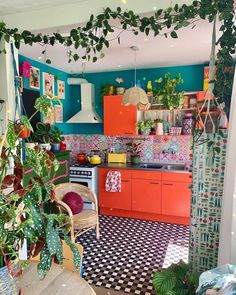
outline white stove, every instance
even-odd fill
[[[88,163],[86,164],[74,164],[69,168],[69,172],[70,182],[74,183],[78,183],[85,186],[90,188],[95,193],[97,197],[98,193],[98,185],[97,166]],[[87,201],[88,200],[84,200],[84,209],[94,209],[94,207],[92,203]]]

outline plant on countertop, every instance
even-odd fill
[[[183,104],[184,100],[184,92],[177,92],[176,87],[184,82],[182,77],[180,73],[179,73],[177,77],[172,78],[170,73],[168,71],[162,79],[162,77],[154,81],[157,83],[157,92],[156,97],[163,103],[163,107],[172,110],[176,108],[181,108]]]
[[[54,126],[51,129],[51,131],[52,143],[56,143],[56,144],[61,142],[64,141],[65,138],[62,135],[62,133],[58,127]]]
[[[58,171],[58,162],[55,157],[51,152],[37,148],[31,149],[26,149],[27,158],[23,162],[20,155],[14,151],[21,150],[22,146],[19,136],[15,131],[13,122],[8,122],[6,133],[2,137],[0,148],[0,257],[0,261],[6,265],[11,276],[14,274],[14,265],[18,265],[19,271],[15,275],[20,274],[21,269],[26,265],[26,261],[21,261],[19,255],[19,250],[26,238],[29,244],[28,258],[40,254],[40,261],[37,267],[39,278],[42,280],[50,269],[54,259],[61,264],[63,263],[62,242],[62,238],[70,246],[75,258],[74,261],[75,266],[78,270],[79,264],[79,254],[77,249],[70,241],[68,237],[68,218],[63,214],[52,214],[48,212],[45,204],[49,204],[54,205],[54,184],[50,181],[52,172]],[[52,107],[52,103],[44,95],[36,100],[34,116],[37,112],[41,112],[46,116],[48,112]],[[33,129],[28,118],[20,116],[20,118],[29,129]],[[29,180],[24,172],[30,167],[33,171],[34,176]]]
[[[195,294],[198,286],[200,273],[193,273],[189,264],[187,264],[182,261],[176,264],[172,264],[170,267],[163,271],[154,273],[153,278],[153,284],[154,288],[158,295],[191,295]]]
[[[150,134],[151,130],[155,125],[154,121],[150,119],[146,120],[143,120],[138,122],[137,125],[138,129],[141,134],[148,134],[146,135]]]
[[[140,164],[141,161],[140,156],[141,152],[140,148],[141,142],[138,143],[134,142],[130,142],[126,144],[127,148],[127,152],[130,153],[130,157],[132,165],[133,164]]]

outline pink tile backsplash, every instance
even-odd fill
[[[192,152],[192,136],[187,135],[185,136],[154,136],[132,137],[113,136],[95,135],[72,135],[65,135],[65,142],[67,145],[67,149],[71,151],[71,159],[72,163],[76,162],[76,157],[77,153],[82,152],[90,154],[91,150],[97,150],[101,151],[113,149],[117,152],[126,152],[126,143],[133,141],[138,142],[141,140],[141,158],[142,162],[174,163],[183,163],[183,164],[191,162],[190,155]]]

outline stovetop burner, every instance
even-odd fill
[[[77,167],[88,168],[92,168],[98,166],[93,164],[87,163],[82,164],[76,163],[74,164],[72,164],[71,167]]]

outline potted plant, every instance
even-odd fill
[[[18,135],[20,139],[21,138],[28,138],[30,135],[31,131],[33,131],[33,129],[30,129],[29,126],[26,126],[26,119],[25,121],[26,117],[25,116],[21,116],[21,119],[17,120],[15,123],[14,127],[16,135]]]
[[[149,135],[151,131],[151,130],[155,125],[154,121],[150,119],[146,120],[143,120],[138,122],[137,126],[139,134]]]
[[[117,77],[115,81],[117,82],[119,86],[117,87],[116,88],[116,94],[119,95],[123,95],[125,91],[125,88],[121,86],[124,81],[122,78]]]
[[[19,134],[16,134],[15,127],[13,122],[9,122],[5,133],[2,137],[0,144],[0,165],[1,169],[0,178],[0,206],[1,210],[0,219],[0,275],[1,279],[0,290],[0,294],[19,294],[18,288],[13,282],[13,277],[20,275],[22,268],[26,266],[26,261],[21,261],[19,251],[26,239],[28,243],[27,259],[33,256],[40,254],[40,261],[37,267],[39,278],[43,279],[49,270],[54,259],[61,264],[63,263],[62,242],[65,240],[74,254],[74,263],[77,269],[79,266],[79,253],[75,245],[73,245],[68,237],[68,217],[63,214],[57,213],[52,214],[46,210],[45,204],[49,204],[54,205],[54,186],[51,180],[51,175],[52,171],[57,171],[58,167],[58,163],[53,154],[49,151],[36,148],[27,150],[27,158],[22,162],[21,154],[14,151],[22,149],[22,142]],[[41,97],[36,100],[36,112],[42,112],[45,116],[53,105],[45,97]],[[25,172],[30,167],[33,171],[34,176],[29,181]],[[27,117],[23,117],[24,125],[32,129],[30,122]]]
[[[52,142],[51,144],[52,148],[52,151],[55,152],[59,152],[60,150],[60,144],[64,139],[63,135],[62,137],[62,132],[60,131],[58,127],[54,126],[51,130],[51,134],[50,132],[52,139],[51,138]]]
[[[131,142],[126,144],[128,148],[127,151],[128,152],[130,153],[131,161],[132,164],[140,164],[141,160],[140,155],[141,152],[139,148],[141,144],[141,142],[139,143]]]
[[[100,95],[103,101],[103,98],[104,96],[113,95],[115,94],[116,90],[115,86],[112,84],[106,84],[102,86],[100,90]]]
[[[182,261],[176,264],[172,264],[170,267],[163,271],[154,273],[153,278],[153,284],[154,288],[158,295],[164,295],[168,294],[173,295],[178,295],[182,294],[191,295],[195,294],[198,286],[199,280],[199,273],[193,273],[189,264],[187,264]]]
[[[169,72],[165,74],[164,78],[160,78],[156,80],[155,81],[157,85],[156,95],[156,100],[158,103],[162,103],[164,108],[172,110],[176,108],[182,108],[184,101],[184,92],[178,92],[176,89],[178,85],[183,84],[184,81],[180,73],[179,73],[177,77],[172,78],[170,73]]]
[[[36,142],[38,142],[39,147],[44,149],[49,150],[51,149],[51,144],[53,141],[53,137],[51,133],[51,126],[49,123],[45,123],[39,122],[36,125],[36,129],[34,133],[34,137]]]

